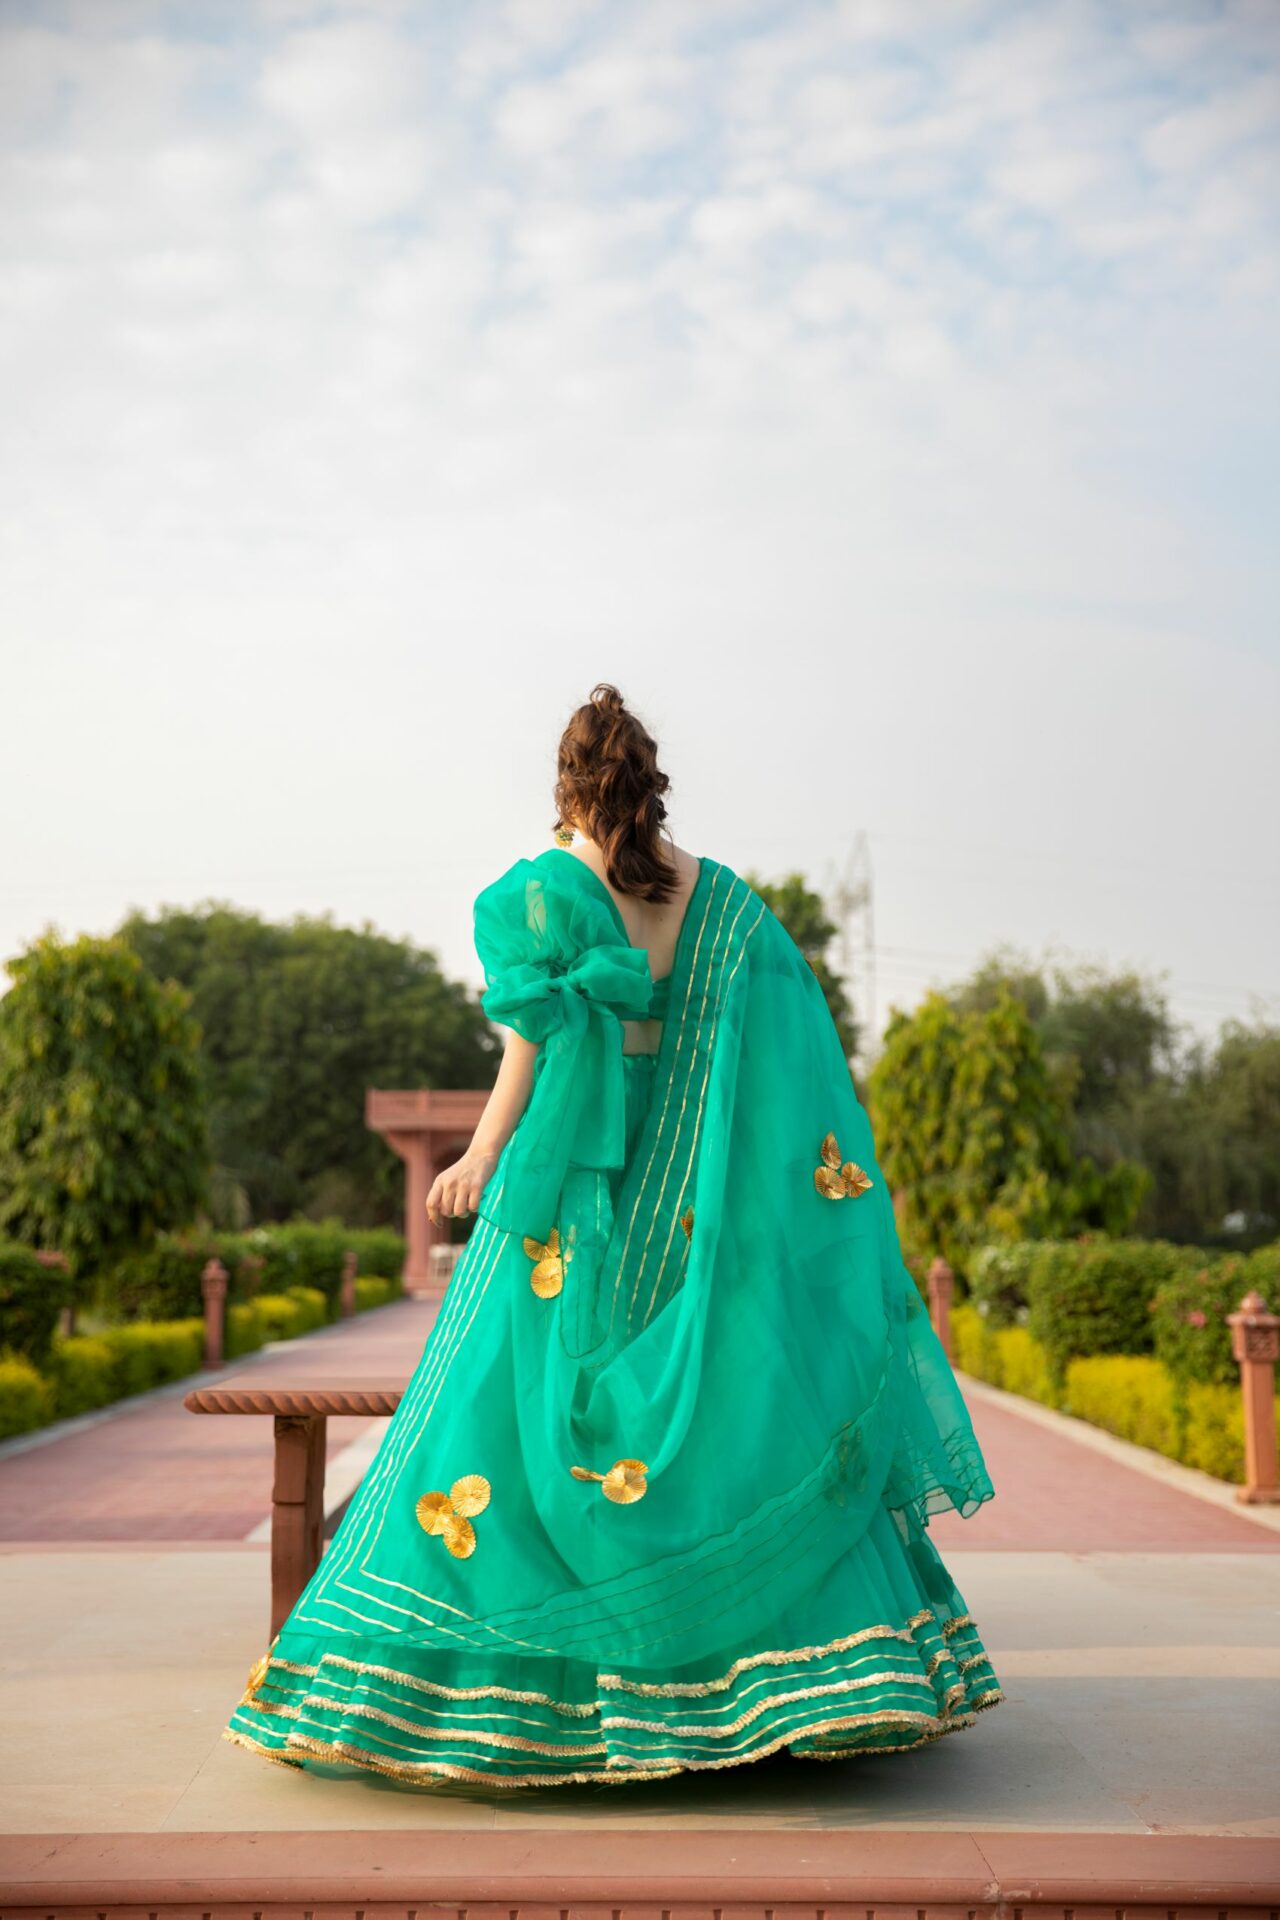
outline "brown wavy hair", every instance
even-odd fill
[[[614,685],[599,683],[588,701],[573,713],[559,742],[557,779],[554,790],[557,829],[576,823],[601,850],[608,880],[620,892],[660,903],[671,899],[679,881],[678,869],[662,850],[659,831],[667,815],[663,799],[671,784],[657,764],[657,744]]]

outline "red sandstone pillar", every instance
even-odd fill
[[[214,1258],[206,1263],[201,1276],[201,1288],[204,1306],[205,1334],[205,1348],[204,1363],[207,1368],[221,1368],[224,1358],[224,1339],[225,1307],[228,1285],[228,1272],[218,1259]]]
[[[430,1143],[426,1133],[396,1132],[385,1134],[388,1143],[402,1160],[406,1167],[405,1217],[406,1261],[403,1278],[406,1292],[427,1292],[430,1280],[430,1249],[443,1234],[426,1215],[426,1201],[434,1175]]]
[[[931,1318],[935,1332],[949,1360],[951,1356],[950,1306],[954,1288],[954,1276],[949,1264],[939,1255],[932,1261],[927,1277]]]
[[[1253,1289],[1243,1297],[1239,1309],[1226,1317],[1232,1329],[1233,1354],[1240,1366],[1243,1398],[1245,1457],[1245,1484],[1236,1490],[1236,1499],[1248,1504],[1280,1504],[1280,1471],[1278,1467],[1275,1410],[1275,1365],[1280,1349],[1280,1316],[1270,1313],[1260,1293]]]
[[[322,1415],[275,1415],[275,1460],[271,1546],[271,1602],[270,1639],[274,1639],[320,1561],[323,1527],[323,1495],[326,1443],[326,1418]]]

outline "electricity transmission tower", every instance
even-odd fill
[[[830,865],[824,894],[831,918],[836,922],[839,933],[839,965],[859,1020],[861,1037],[858,1053],[860,1066],[869,1068],[878,1049],[872,863],[867,831],[858,829],[841,869]]]

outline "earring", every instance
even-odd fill
[[[573,827],[563,823],[555,829],[555,839],[562,848],[566,848],[571,845],[575,836],[575,831]]]

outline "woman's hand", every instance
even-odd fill
[[[427,1198],[426,1209],[432,1222],[438,1226],[448,1217],[463,1217],[475,1211],[483,1189],[493,1172],[499,1156],[497,1151],[478,1149],[473,1146],[458,1162],[437,1174]]]

